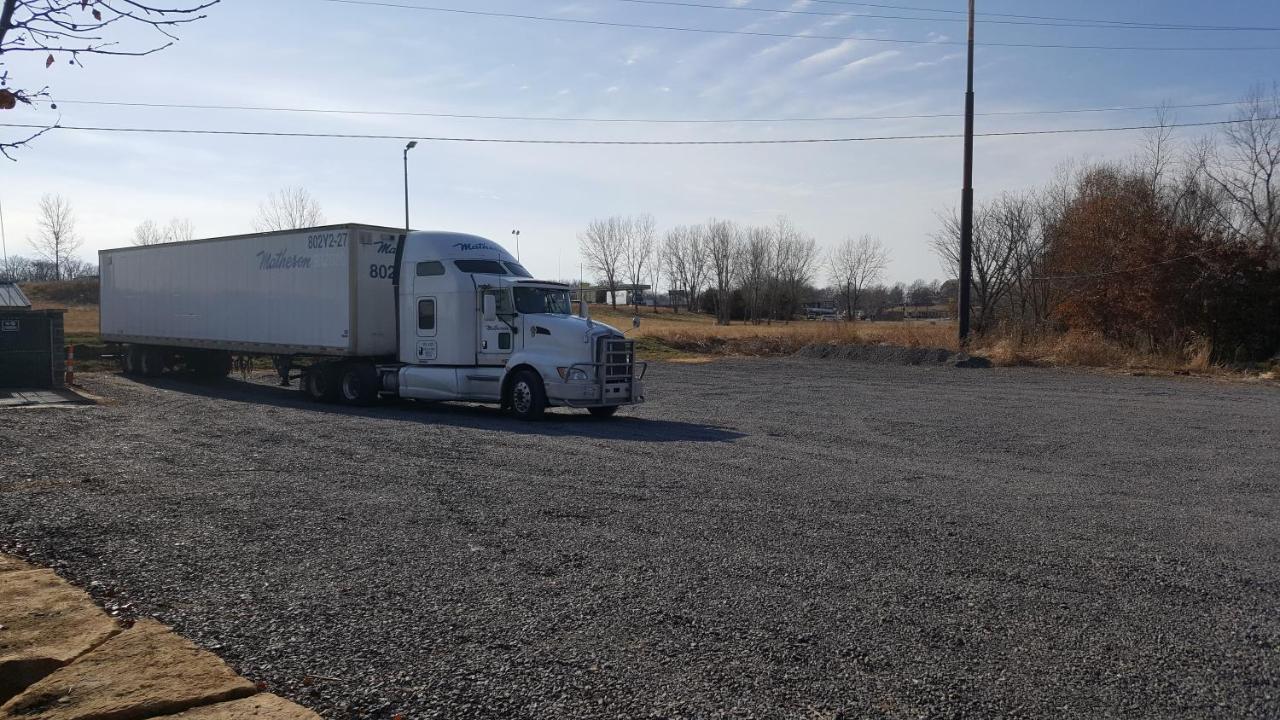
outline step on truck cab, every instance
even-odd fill
[[[153,377],[169,370],[184,369],[206,377],[223,377],[233,369],[232,357],[270,356],[286,384],[293,368],[301,368],[301,390],[316,401],[369,404],[383,397],[497,403],[523,419],[538,419],[549,406],[584,408],[596,416],[609,417],[622,405],[643,403],[645,363],[636,361],[634,342],[612,327],[592,320],[584,303],[575,314],[569,285],[536,279],[498,243],[475,235],[347,224],[101,251],[101,332],[105,341],[123,344],[122,367],[127,374]]]

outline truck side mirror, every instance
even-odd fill
[[[487,293],[483,295],[483,319],[487,322],[491,322],[497,319],[496,310],[496,297],[491,294]]]
[[[588,304],[585,296],[579,299],[579,313],[580,317],[586,318],[590,317]]]

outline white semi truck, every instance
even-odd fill
[[[232,355],[271,356],[287,385],[291,368],[300,367],[302,391],[315,400],[364,405],[385,397],[498,403],[524,419],[538,419],[549,405],[586,408],[595,416],[610,417],[621,405],[643,403],[645,363],[636,362],[634,342],[612,327],[591,320],[585,301],[575,316],[567,284],[537,280],[495,241],[461,233],[410,231],[356,223],[100,251],[101,335],[105,341],[124,344],[121,361],[126,374],[154,377],[170,369],[186,369],[204,377],[221,378],[232,370]]]

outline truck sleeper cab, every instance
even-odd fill
[[[286,385],[293,367],[301,367],[302,392],[318,401],[369,404],[385,396],[423,400],[497,403],[526,420],[540,417],[548,406],[586,408],[595,416],[611,416],[621,405],[643,403],[645,363],[636,362],[634,342],[613,328],[574,313],[568,285],[536,280],[498,243],[474,235],[446,232],[405,231],[379,226],[344,224],[101,251],[101,335],[107,342],[124,344],[121,363],[126,374],[153,377],[179,367],[211,379],[229,374],[233,357],[271,356]]]
[[[396,364],[379,366],[384,391],[394,387],[398,396],[423,400],[464,400],[499,403],[521,418],[537,418],[550,406],[582,407],[599,416],[611,416],[620,405],[644,402],[643,376],[647,365],[636,362],[634,343],[615,329],[574,314],[568,285],[537,280],[498,244],[475,236],[440,233],[410,233],[403,244],[398,279],[400,355]]]

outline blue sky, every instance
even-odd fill
[[[59,64],[46,71],[40,57],[4,58],[16,79],[50,85],[60,111],[9,110],[0,121],[96,125],[555,139],[735,140],[956,132],[960,119],[726,124],[613,124],[107,107],[69,102],[91,100],[517,115],[684,119],[954,113],[963,109],[963,49],[964,25],[933,14],[790,0],[688,0],[702,4],[837,13],[804,15],[637,4],[614,0],[395,0],[411,4],[604,21],[779,33],[921,40],[920,44],[717,35],[541,22],[301,0],[225,0],[165,52],[145,58],[87,58],[85,68]],[[662,227],[716,217],[763,224],[784,213],[828,248],[847,235],[877,234],[893,253],[888,281],[941,277],[942,271],[927,247],[935,213],[959,202],[961,145],[954,139],[808,146],[616,147],[424,143],[411,153],[413,226],[474,232],[504,242],[520,227],[522,258],[541,277],[568,277],[578,272],[577,234],[592,216],[650,211]],[[304,185],[320,200],[328,220],[399,225],[403,219],[400,141],[131,135],[62,131],[48,134],[0,170],[9,253],[28,254],[38,198],[46,191],[68,196],[76,210],[86,254],[127,243],[143,219],[191,218],[199,237],[248,231],[260,199],[281,186]],[[1254,84],[1276,82],[1280,52],[1149,52],[981,47],[977,67],[978,112],[1234,101]],[[1059,163],[1073,158],[1124,159],[1138,147],[1138,133],[979,139],[975,175],[979,198],[1041,182]],[[1023,0],[979,0],[979,11],[1190,24],[1280,26],[1280,3],[1264,0],[1126,2]],[[978,41],[1105,45],[1280,45],[1280,32],[1182,32],[980,24]],[[978,131],[1142,124],[1150,111],[1082,115],[979,117]],[[1181,122],[1226,119],[1231,108],[1178,110]],[[963,0],[881,0],[888,4],[963,10]],[[852,12],[930,16],[923,22],[854,17]]]

